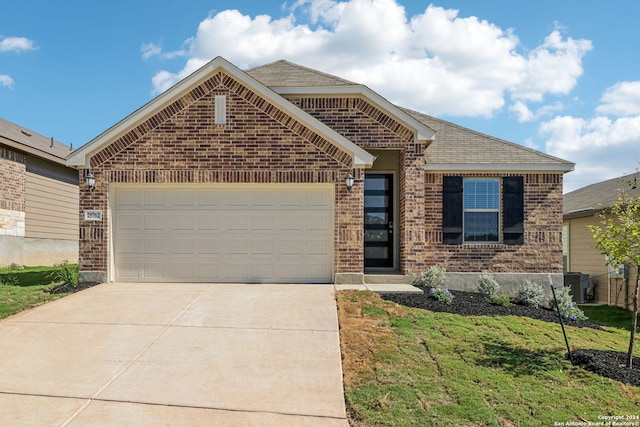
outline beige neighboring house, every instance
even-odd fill
[[[0,267],[13,264],[33,266],[54,264],[66,259],[72,262],[78,261],[78,173],[77,169],[66,166],[65,158],[71,152],[68,146],[0,118],[0,226]]]
[[[640,195],[640,172],[590,185],[571,192],[564,195],[563,222],[563,252],[565,271],[572,272],[578,272],[589,276],[590,285],[595,287],[595,297],[593,302],[629,308],[633,302],[633,288],[636,272],[628,269],[623,266],[619,268],[608,267],[604,255],[595,246],[595,241],[592,234],[588,229],[588,225],[597,225],[601,222],[595,215],[612,206],[623,193],[627,195]]]

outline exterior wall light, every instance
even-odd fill
[[[354,177],[352,173],[348,173],[348,174],[345,179],[345,183],[348,191],[351,192],[355,181]]]
[[[91,190],[95,189],[95,177],[91,172],[90,170],[89,170],[85,177],[85,180],[87,185]]]

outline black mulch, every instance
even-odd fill
[[[49,290],[49,294],[73,293],[89,288],[98,284],[97,282],[82,282],[76,285],[68,283],[64,283],[56,286]]]
[[[560,328],[558,316],[556,312],[550,309],[518,305],[508,307],[492,304],[481,295],[477,293],[456,291],[451,291],[454,298],[452,304],[447,304],[430,297],[428,287],[423,294],[384,294],[383,298],[401,305],[433,311],[472,316],[506,316],[510,315],[531,318],[556,324]],[[640,386],[640,358],[635,358],[633,368],[629,370],[625,368],[626,353],[621,352],[586,349],[572,350],[573,363],[597,374],[606,377],[631,385]],[[577,321],[565,320],[565,325],[586,328],[602,329],[601,326],[590,321]]]

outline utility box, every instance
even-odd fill
[[[587,294],[589,286],[589,275],[578,272],[568,272],[564,274],[564,286],[570,287],[573,298],[576,303],[581,304],[587,302]]]

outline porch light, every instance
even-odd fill
[[[85,180],[87,185],[91,190],[95,189],[95,177],[91,172],[90,169],[85,177]]]
[[[355,181],[354,177],[352,173],[348,173],[348,174],[345,179],[345,183],[348,191],[351,192]]]

